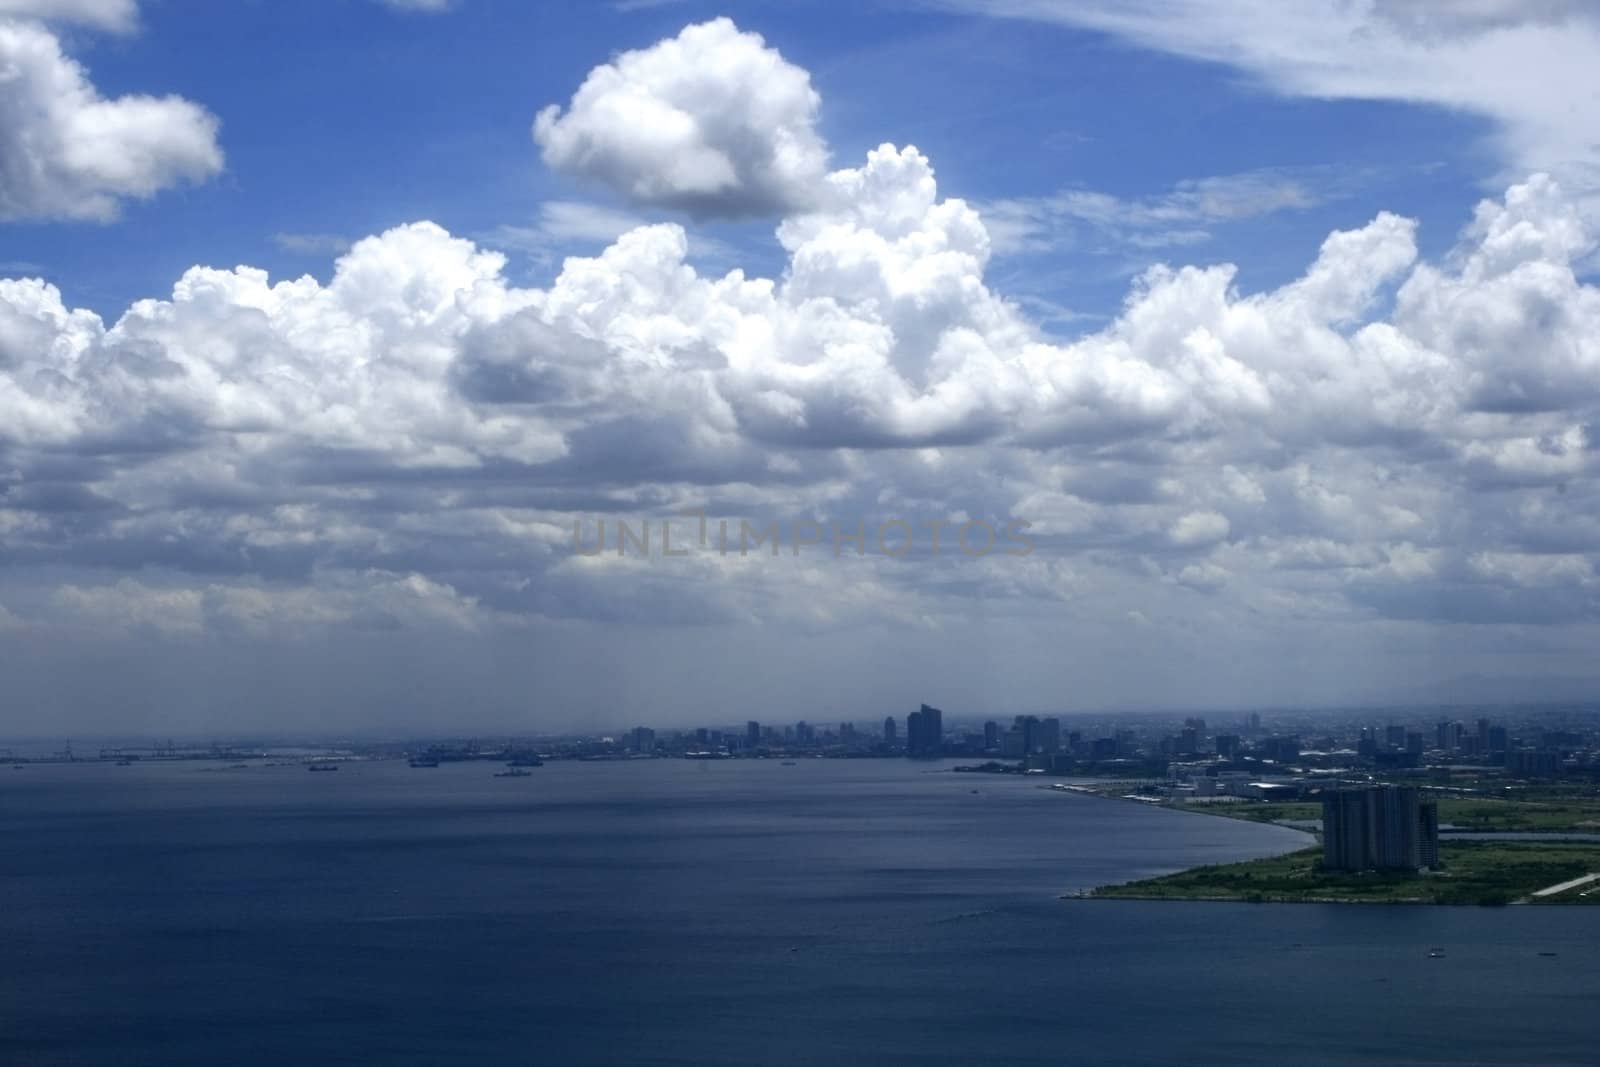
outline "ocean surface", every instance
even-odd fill
[[[550,763],[525,778],[494,779],[495,765],[350,764],[329,775],[289,766],[232,769],[209,763],[0,767],[0,1064],[732,1064],[1433,1063],[1594,1064],[1600,1056],[1600,908],[1180,904],[1059,899],[1070,891],[1184,868],[1287,851],[1310,841],[1298,831],[1044,790],[1037,779],[962,774],[909,761]]]

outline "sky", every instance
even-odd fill
[[[882,717],[933,702],[951,714],[1579,699],[1598,694],[1600,259],[1600,12],[1577,0],[1359,0],[1301,5],[1263,0],[875,0],[865,3],[683,2],[0,0],[0,736],[324,730],[473,732]]]

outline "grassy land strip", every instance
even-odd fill
[[[1489,798],[1442,797],[1438,799],[1440,822],[1457,830],[1489,832],[1555,832],[1600,833],[1600,802],[1590,798],[1553,801]],[[1301,802],[1243,801],[1236,803],[1182,803],[1174,805],[1189,810],[1260,822],[1275,822],[1281,820],[1316,820],[1321,818],[1321,804]]]
[[[1440,845],[1445,870],[1421,875],[1324,873],[1320,870],[1321,848],[1312,848],[1278,857],[1241,863],[1201,867],[1167,876],[1096,889],[1088,896],[1117,899],[1216,900],[1260,902],[1343,902],[1501,905],[1521,900],[1532,892],[1600,869],[1600,844],[1563,842],[1450,841]],[[1575,891],[1539,901],[1543,903],[1600,903],[1600,892]]]

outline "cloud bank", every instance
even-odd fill
[[[1086,633],[1226,633],[1242,648],[1288,630],[1327,637],[1350,623],[1401,641],[1408,626],[1589,627],[1600,617],[1600,498],[1593,479],[1600,412],[1600,293],[1573,270],[1594,245],[1579,209],[1554,178],[1538,174],[1483,202],[1446,258],[1419,260],[1413,221],[1386,212],[1328,236],[1298,279],[1268,292],[1240,293],[1232,264],[1155,267],[1138,278],[1113,322],[1074,339],[1048,335],[986,281],[991,235],[974,207],[940,193],[931,162],[914,148],[883,144],[857,166],[816,175],[779,197],[754,165],[766,149],[736,156],[726,185],[687,177],[639,194],[714,215],[777,209],[782,276],[705,275],[686,262],[688,234],[677,224],[635,226],[595,256],[569,259],[548,289],[513,285],[502,255],[422,221],[355,242],[326,282],[198,266],[108,324],[39,279],[0,280],[0,617],[9,633],[266,640],[401,631],[489,636],[584,622],[669,627],[759,623],[814,635],[852,626],[905,634],[955,631],[974,620],[1075,620]],[[572,524],[599,516],[657,520],[694,507],[734,519],[1027,519],[1040,548],[1031,558],[745,558],[697,549],[681,560],[573,554]],[[624,83],[693,111],[686,144],[728,152],[734,77],[705,69],[695,43],[711,36],[773,72],[808,117],[815,102],[769,49],[720,20],[596,70],[565,115],[540,121],[625,186],[649,173],[648,159],[608,155],[609,94]]]

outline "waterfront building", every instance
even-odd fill
[[[942,710],[923,704],[917,712],[911,713],[907,720],[906,750],[908,755],[915,757],[930,757],[940,755],[943,735],[942,720]]]
[[[1058,718],[1051,717],[1041,720],[1039,727],[1039,750],[1045,754],[1055,754],[1061,750],[1061,735],[1060,722]]]
[[[1380,786],[1357,789],[1328,790],[1323,796],[1324,869],[1352,871],[1375,870],[1414,870],[1438,865],[1438,828],[1436,803],[1423,800],[1419,789],[1408,787]]]

